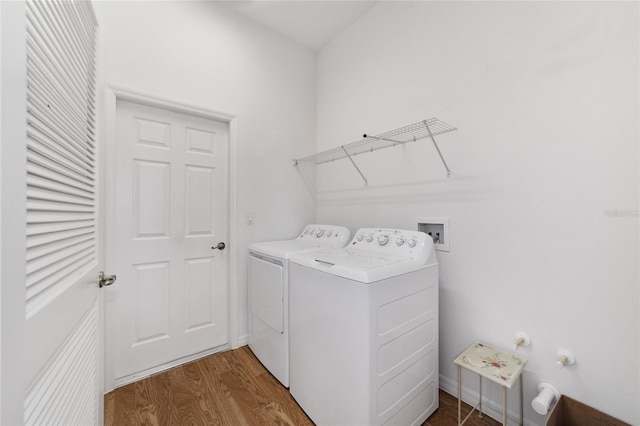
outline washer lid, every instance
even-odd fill
[[[325,272],[334,275],[364,283],[370,283],[414,271],[426,266],[425,261],[413,257],[399,256],[349,248],[344,249],[318,250],[308,253],[296,253],[290,258],[291,262],[300,265]]]

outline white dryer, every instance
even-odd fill
[[[289,306],[288,261],[292,254],[314,251],[324,248],[341,248],[349,241],[350,231],[345,227],[329,225],[308,225],[297,238],[290,240],[254,243],[249,246],[248,271],[249,325],[249,347],[262,363],[285,387],[289,387]]]
[[[438,266],[432,239],[422,232],[390,229],[360,229],[346,248],[297,254],[291,257],[289,270],[290,290],[290,392],[302,408],[317,425],[421,425],[438,407]]]

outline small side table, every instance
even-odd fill
[[[523,382],[522,373],[527,361],[515,355],[484,343],[477,342],[472,345],[454,360],[458,368],[458,426],[464,424],[477,407],[479,411],[479,417],[482,418],[482,377],[487,378],[503,387],[503,425],[507,426],[507,391],[520,377],[520,425],[523,425]],[[478,406],[473,408],[469,414],[461,422],[461,408],[462,386],[461,369],[464,368],[479,375],[479,392],[480,396]]]

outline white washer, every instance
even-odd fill
[[[289,269],[290,293],[290,392],[302,408],[317,425],[421,425],[438,407],[438,265],[432,239],[422,232],[390,229],[360,229],[346,248],[298,254],[291,257]]]
[[[327,225],[308,225],[297,238],[290,240],[255,243],[249,246],[248,270],[249,306],[249,347],[262,363],[285,387],[289,387],[289,313],[288,260],[292,254],[314,251],[324,248],[334,248],[343,247],[349,240],[350,232],[346,227]]]

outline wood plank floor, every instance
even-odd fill
[[[279,425],[302,426],[314,425],[284,387],[265,369],[245,345],[238,349],[215,354],[119,388],[105,395],[104,421],[106,426],[137,425],[194,425],[256,426]],[[425,422],[423,426],[457,426],[457,399],[440,390],[440,408]],[[464,424],[471,426],[492,426],[501,424],[485,416],[481,420],[475,414]],[[471,409],[466,403],[462,410],[465,414]]]

